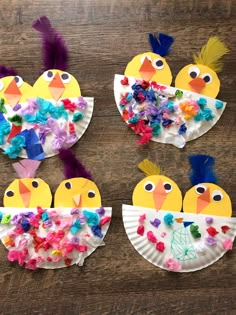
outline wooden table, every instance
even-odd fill
[[[235,117],[236,111],[236,39],[236,1],[232,0],[164,0],[160,1],[148,0],[139,1],[129,0],[67,0],[42,0],[38,1],[22,0],[0,0],[0,48],[1,64],[14,67],[25,80],[32,84],[37,78],[41,68],[40,35],[31,28],[31,23],[41,15],[47,15],[60,33],[65,37],[70,53],[69,71],[79,80],[83,96],[93,96],[95,100],[94,114],[90,125],[83,137],[72,149],[91,171],[101,191],[104,205],[113,207],[113,216],[110,228],[105,240],[106,246],[98,249],[87,259],[83,267],[74,266],[64,269],[30,271],[8,262],[6,249],[0,246],[0,314],[14,314],[125,315],[188,314],[236,314],[236,247],[216,263],[206,269],[193,273],[179,274],[166,272],[150,264],[137,253],[128,240],[122,223],[121,208],[122,203],[131,204],[132,189],[143,176],[136,168],[137,163],[146,157],[163,166],[166,175],[175,179],[184,193],[190,186],[188,175],[189,171],[187,159],[189,154],[198,153],[209,154],[216,157],[216,168],[220,185],[230,194],[235,209],[236,199],[236,139]],[[210,35],[219,35],[233,51],[224,58],[224,69],[220,76],[222,85],[219,98],[228,102],[227,107],[219,122],[204,136],[187,144],[185,148],[180,150],[170,145],[165,145],[153,142],[142,147],[136,144],[138,138],[123,122],[114,102],[113,91],[113,79],[115,73],[122,74],[128,61],[136,54],[150,50],[146,34],[159,31],[171,34],[176,40],[168,60],[175,77],[181,67],[192,60],[192,56],[207,40]],[[46,180],[54,192],[59,183],[63,179],[62,164],[57,156],[46,160],[41,164],[38,176]],[[0,196],[3,196],[6,187],[15,177],[9,157],[0,155]]]

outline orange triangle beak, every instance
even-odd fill
[[[139,70],[139,72],[143,80],[147,81],[151,80],[151,79],[156,72],[155,68],[152,65],[151,61],[146,57],[145,58]]]
[[[19,101],[22,95],[22,94],[17,85],[14,78],[13,79],[7,87],[4,92],[4,96],[6,97],[7,101],[11,106],[15,106]]]
[[[49,85],[49,87],[48,85],[51,94],[53,98],[57,101],[59,100],[65,89],[65,87],[60,77],[59,73],[56,73]]]
[[[73,196],[73,200],[76,206],[80,208],[82,207],[82,199],[80,194],[75,195]]]
[[[160,210],[165,200],[166,200],[167,194],[164,188],[162,180],[159,180],[156,186],[154,191],[153,192],[153,196],[156,210]]]
[[[202,91],[202,90],[205,86],[206,85],[205,81],[201,78],[195,78],[189,82],[189,84],[193,91],[198,92],[198,93]]]
[[[199,214],[202,210],[206,208],[210,202],[210,192],[209,187],[205,192],[198,197],[197,202],[197,208],[196,213]]]
[[[31,194],[31,192],[24,184],[20,179],[19,182],[19,191],[24,204],[27,209],[29,206]]]

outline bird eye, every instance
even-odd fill
[[[146,182],[144,185],[144,189],[148,192],[150,192],[154,191],[155,187],[155,185],[150,181]]]
[[[72,184],[69,182],[67,182],[66,181],[65,186],[67,189],[71,189],[72,188]]]
[[[172,190],[172,185],[168,182],[164,182],[164,184],[163,185],[166,192],[167,193],[171,192]]]
[[[215,190],[214,192],[213,190],[212,196],[213,200],[217,202],[221,201],[223,199],[223,195],[221,191],[217,190]]]
[[[94,198],[95,196],[95,191],[94,190],[90,190],[88,193],[88,197],[90,198]]]
[[[64,84],[65,83],[69,83],[71,79],[71,76],[67,73],[65,72],[61,74],[61,78]]]
[[[164,68],[164,64],[162,60],[158,58],[159,59],[155,59],[152,64],[154,68],[158,69],[159,70]]]
[[[0,80],[0,91],[4,88],[4,84],[2,80]]]
[[[207,189],[204,185],[200,184],[201,185],[197,185],[195,188],[196,193],[199,194],[203,194]]]
[[[9,197],[13,197],[14,196],[14,192],[12,190],[8,190],[7,192],[6,190],[6,195]]]
[[[36,188],[40,185],[39,184],[37,180],[33,180],[32,182],[32,186],[35,188]]]
[[[44,79],[47,81],[52,81],[53,77],[54,76],[52,71],[50,69],[49,71],[45,71],[43,74]]]
[[[200,72],[199,68],[195,67],[190,67],[189,71],[188,72],[191,78],[193,78],[193,79],[199,76]]]
[[[20,87],[21,87],[23,83],[23,79],[19,76],[15,76],[14,79],[16,83],[17,86]]]
[[[207,73],[203,75],[202,78],[205,82],[206,83],[208,84],[212,82],[212,76],[209,74]]]
[[[146,58],[151,62],[152,62],[152,60],[150,56],[145,55],[143,56],[142,56],[140,60],[141,62],[142,65],[143,63]]]

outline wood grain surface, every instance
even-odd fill
[[[131,204],[132,189],[143,176],[136,168],[136,164],[144,158],[148,158],[162,165],[166,175],[171,177],[177,182],[184,193],[190,186],[188,177],[189,171],[187,159],[189,154],[199,153],[210,154],[216,157],[216,168],[220,185],[231,195],[235,216],[236,196],[236,126],[236,0],[231,0],[99,0],[0,0],[0,63],[14,67],[25,80],[33,84],[41,69],[40,35],[32,29],[31,23],[41,15],[47,15],[57,30],[65,37],[70,53],[69,71],[79,80],[83,96],[95,96],[94,114],[90,125],[83,137],[72,149],[91,171],[102,195],[104,206],[113,206],[113,217],[109,231],[105,239],[106,246],[97,249],[86,261],[82,268],[75,266],[58,270],[39,270],[32,272],[7,261],[7,251],[0,245],[0,314],[9,315],[15,314],[102,315],[210,314],[236,314],[236,247],[216,263],[201,271],[185,274],[168,273],[150,264],[137,253],[128,240],[122,223],[121,210],[122,203]],[[210,35],[218,35],[228,44],[232,51],[224,58],[225,66],[220,76],[222,84],[219,98],[227,102],[226,110],[218,123],[204,136],[187,144],[185,148],[181,150],[172,146],[152,142],[142,148],[136,144],[138,138],[121,119],[115,104],[113,94],[113,81],[115,73],[122,74],[128,61],[136,54],[149,50],[147,33],[160,31],[170,34],[176,38],[171,54],[168,58],[174,77],[180,68],[192,60],[192,56],[206,41]],[[53,192],[63,178],[62,164],[56,156],[46,160],[41,164],[38,175],[48,182]],[[0,206],[5,188],[15,177],[9,158],[1,154],[0,159]]]

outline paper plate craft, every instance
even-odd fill
[[[16,180],[8,187],[4,197],[4,208],[0,208],[0,236],[3,243],[8,251],[8,260],[11,262],[16,262],[21,266],[34,270],[38,268],[52,269],[66,267],[75,264],[82,266],[86,257],[87,257],[98,247],[104,245],[103,240],[109,227],[112,212],[111,208],[106,207],[102,207],[101,196],[96,184],[91,179],[91,175],[68,149],[62,149],[59,154],[65,165],[65,174],[67,179],[60,184],[55,193],[54,208],[50,208],[51,200],[51,195],[50,190],[45,182],[37,178],[27,178]],[[31,176],[32,170],[27,170],[28,166],[32,167],[32,161],[25,160],[16,165],[15,168],[24,174]],[[10,201],[14,198],[15,202]]]
[[[75,78],[70,73],[66,72],[68,65],[68,52],[64,40],[51,25],[47,17],[42,16],[32,26],[42,34],[42,44],[44,68],[44,72],[37,80],[32,88],[24,82],[17,76],[4,78],[6,82],[2,81],[2,86],[8,86],[6,91],[4,88],[0,93],[0,97],[3,95],[1,103],[0,122],[0,144],[6,154],[11,158],[21,157],[36,160],[40,160],[58,154],[59,148],[67,148],[73,145],[82,137],[90,122],[93,110],[93,98],[85,98],[81,96],[80,86]],[[12,102],[9,106],[6,102]]]
[[[136,250],[147,260],[156,266],[169,271],[180,272],[189,272],[196,271],[209,266],[222,257],[228,250],[232,249],[234,239],[236,235],[236,218],[232,218],[232,208],[230,199],[226,192],[220,187],[215,184],[216,178],[213,170],[214,160],[212,157],[203,155],[190,156],[190,163],[192,168],[191,179],[193,186],[186,194],[183,200],[183,212],[180,212],[182,204],[182,198],[181,193],[176,183],[172,180],[160,174],[160,168],[149,161],[145,160],[139,164],[139,168],[148,176],[145,179],[140,181],[136,186],[133,192],[133,206],[127,205],[122,205],[122,212],[124,225],[128,238]]]
[[[176,88],[159,84],[155,82],[150,82],[120,75],[115,75],[114,88],[115,101],[122,118],[135,133],[141,135],[138,144],[143,144],[147,143],[151,140],[162,143],[172,144],[179,148],[183,148],[187,142],[195,139],[203,135],[213,127],[221,116],[226,105],[225,102],[185,90],[180,90]]]
[[[150,81],[151,80],[163,84],[170,85],[172,81],[172,74],[169,66],[164,57],[168,55],[170,48],[174,41],[173,37],[165,34],[159,33],[157,37],[155,34],[149,34],[149,41],[153,52],[146,52],[138,55],[133,58],[128,64],[125,70],[125,75],[134,77],[142,79],[146,81]]]
[[[175,87],[179,89],[183,89],[188,90],[199,93],[203,95],[208,96],[214,98],[218,95],[220,88],[220,81],[217,74],[222,70],[223,64],[221,60],[222,57],[230,51],[223,42],[216,36],[212,36],[202,48],[198,54],[193,56],[194,64],[190,64],[181,69],[177,75],[175,81]]]

